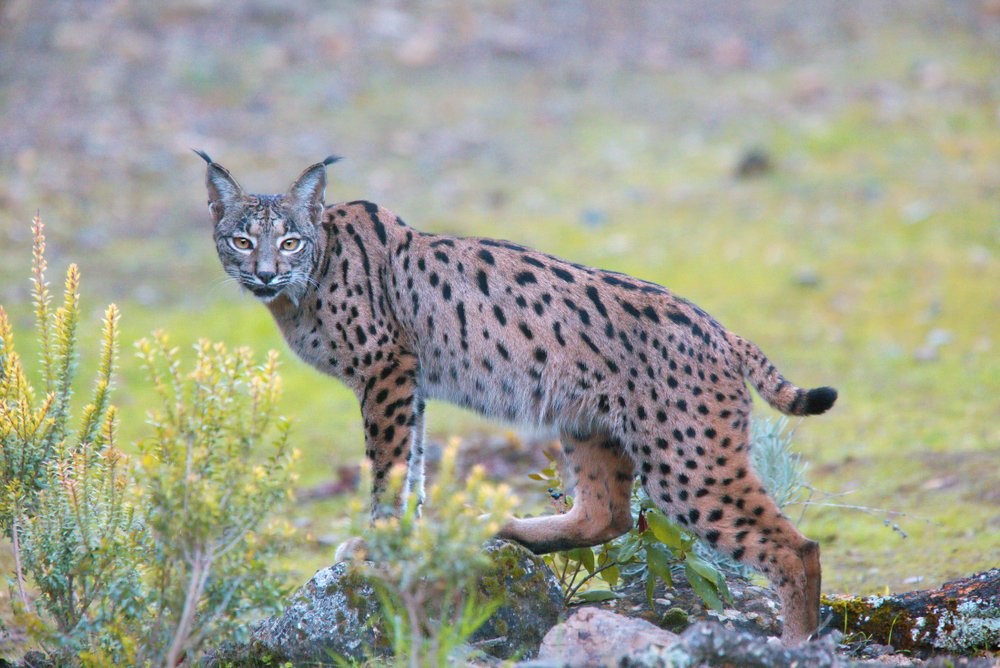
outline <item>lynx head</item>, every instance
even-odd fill
[[[284,194],[276,195],[246,194],[227,169],[215,162],[205,152],[195,151],[208,163],[206,180],[209,210],[214,223],[214,236],[218,253],[225,272],[267,304],[283,293],[297,304],[307,288],[321,253],[319,231],[322,218],[326,180],[326,166],[340,159],[334,155],[305,169]]]

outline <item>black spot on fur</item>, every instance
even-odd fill
[[[551,270],[556,277],[566,282],[574,284],[575,280],[572,273],[558,267],[551,267]]]
[[[515,277],[515,281],[522,286],[529,284],[537,283],[537,279],[533,273],[528,271],[518,273]]]
[[[528,255],[523,255],[522,259],[525,263],[539,268],[543,268],[546,266],[542,262]]]
[[[608,312],[600,298],[596,287],[592,286],[588,286],[586,289],[586,293],[588,297],[595,306],[602,317],[607,318],[608,316]]]
[[[689,326],[692,324],[690,319],[685,315],[676,311],[672,311],[667,313],[668,318],[675,323]]]

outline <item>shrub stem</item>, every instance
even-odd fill
[[[14,555],[16,579],[21,600],[26,610],[29,604],[25,588],[23,570],[21,562],[19,540],[18,536],[17,515],[15,511],[12,523],[13,557]]]

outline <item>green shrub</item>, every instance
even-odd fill
[[[753,419],[751,431],[751,459],[754,469],[761,478],[766,488],[779,507],[783,508],[802,501],[805,492],[809,487],[805,477],[806,464],[801,461],[801,455],[792,451],[792,437],[795,430],[788,430],[788,420],[785,416],[774,419]]]
[[[484,471],[477,466],[461,483],[456,475],[457,440],[445,449],[435,483],[428,490],[429,517],[421,518],[415,494],[410,496],[398,517],[377,519],[371,527],[361,526],[368,518],[359,505],[353,511],[357,521],[354,532],[365,535],[365,548],[359,556],[371,561],[355,560],[355,569],[375,585],[381,603],[384,626],[391,634],[396,665],[420,666],[447,665],[459,661],[464,641],[489,618],[501,601],[483,599],[476,587],[477,580],[492,565],[482,548],[485,541],[494,536],[517,501],[506,485],[494,486],[484,481]],[[388,492],[394,496],[402,489],[402,471],[395,471]]]
[[[34,242],[32,285],[42,387],[31,386],[14,346],[13,332],[5,312],[0,306],[0,526],[12,543],[14,560],[15,614],[43,644],[53,646],[53,651],[71,652],[82,647],[100,621],[119,614],[118,603],[135,585],[135,572],[128,558],[139,527],[126,495],[128,478],[124,459],[115,441],[116,412],[109,402],[117,343],[118,308],[109,305],[105,313],[101,359],[90,403],[83,409],[78,428],[74,429],[70,406],[77,367],[77,330],[79,318],[79,271],[74,264],[68,268],[62,305],[53,311],[46,278],[45,244],[42,221],[36,216],[32,226]],[[29,581],[37,588],[37,602],[29,596]]]
[[[230,352],[220,344],[198,343],[193,371],[182,373],[180,357],[163,333],[138,343],[139,354],[161,397],[161,406],[148,414],[153,433],[138,444],[139,456],[134,463],[120,451],[116,439],[117,410],[109,403],[118,339],[118,311],[112,304],[105,313],[101,357],[93,392],[75,428],[70,406],[77,365],[77,330],[79,319],[79,271],[70,265],[62,305],[53,311],[47,283],[43,225],[34,218],[33,292],[41,381],[37,389],[29,381],[16,350],[7,314],[0,306],[0,527],[11,541],[14,559],[14,617],[59,665],[176,665],[193,661],[207,636],[217,640],[240,633],[240,623],[251,612],[277,607],[283,589],[269,570],[275,544],[270,535],[281,528],[258,529],[269,508],[288,493],[294,454],[287,446],[288,423],[274,415],[280,388],[275,352],[258,366],[247,348]]]
[[[154,434],[140,441],[136,496],[146,529],[144,547],[150,558],[144,569],[146,613],[139,628],[127,629],[137,641],[137,658],[173,666],[187,653],[195,653],[206,639],[236,635],[245,612],[277,608],[284,590],[267,571],[276,553],[271,529],[260,535],[255,530],[274,505],[291,493],[292,464],[299,454],[288,447],[288,421],[274,415],[280,391],[276,352],[272,351],[262,366],[255,365],[251,351],[245,347],[230,351],[221,343],[198,342],[193,370],[182,373],[179,353],[164,333],[137,342],[138,353],[161,399],[161,406],[148,415]]]

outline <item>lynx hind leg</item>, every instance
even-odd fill
[[[728,430],[718,435],[710,428],[714,438],[699,440],[684,438],[683,445],[673,449],[653,449],[649,460],[642,462],[642,481],[651,499],[668,515],[692,530],[716,549],[762,572],[777,590],[782,603],[783,625],[782,642],[789,646],[805,640],[818,628],[821,574],[818,544],[805,538],[779,509],[750,467],[748,437],[745,431]]]
[[[633,476],[633,464],[618,442],[605,434],[581,436],[563,432],[561,437],[566,455],[578,480],[574,493],[574,506],[565,514],[523,519],[511,519],[498,535],[517,541],[538,554],[581,547],[599,545],[628,531],[633,523],[630,505]]]
[[[805,538],[781,511],[754,477],[745,487],[752,486],[751,491],[744,497],[746,501],[742,515],[733,519],[733,525],[728,532],[721,532],[716,546],[744,563],[763,572],[778,592],[782,605],[782,642],[786,645],[794,645],[805,641],[818,629],[820,600],[821,574],[818,543]],[[739,529],[735,526],[741,519],[743,523]]]

